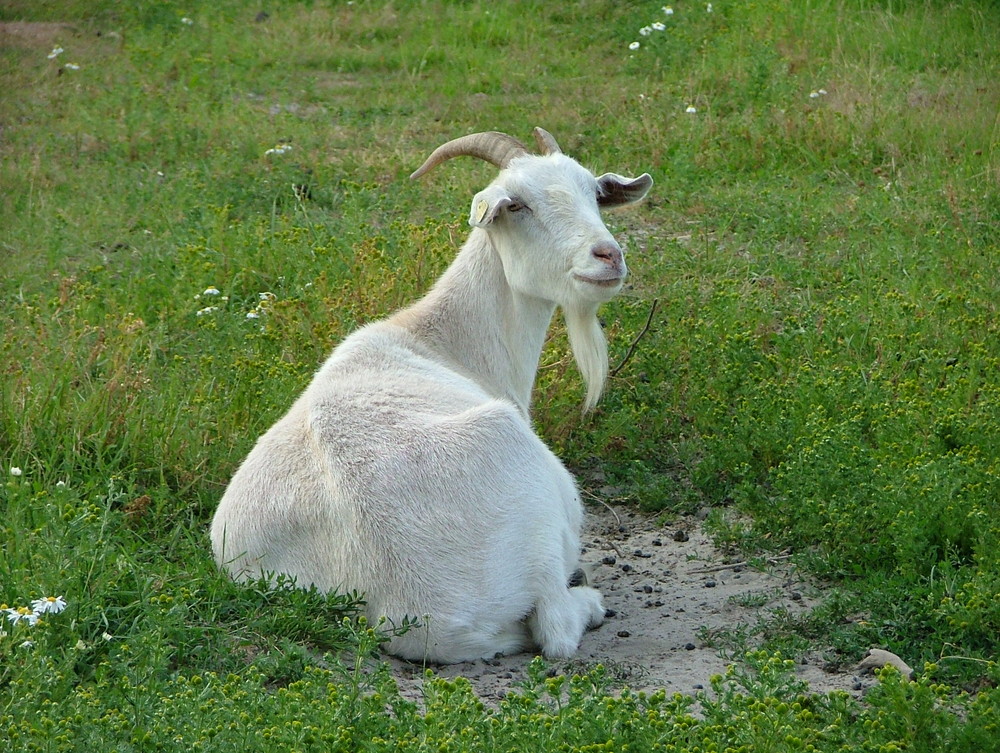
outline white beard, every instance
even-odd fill
[[[584,412],[592,410],[601,396],[608,373],[608,358],[606,340],[602,329],[596,315],[597,305],[585,305],[581,307],[573,306],[564,309],[564,313],[570,345],[579,369],[587,386],[587,392],[583,408]]]

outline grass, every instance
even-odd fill
[[[1000,402],[998,120],[999,11],[986,1],[895,3],[848,0],[677,5],[668,17],[657,3],[274,3],[265,17],[239,3],[65,2],[7,4],[0,12],[0,152],[0,441],[2,525],[0,600],[14,607],[48,595],[65,595],[67,610],[0,636],[0,721],[16,750],[385,748],[502,749],[635,749],[826,750],[989,750],[998,722],[997,636],[1000,632]],[[205,530],[223,486],[258,435],[283,412],[331,347],[347,332],[417,297],[445,267],[463,236],[465,204],[491,173],[470,160],[417,185],[405,178],[436,144],[464,132],[497,128],[525,138],[534,124],[552,130],[565,150],[597,169],[653,174],[657,187],[643,208],[607,218],[631,250],[632,288],[603,312],[617,372],[596,415],[579,416],[582,389],[558,327],[544,352],[533,412],[541,434],[576,470],[596,470],[631,503],[672,516],[708,505],[715,535],[752,553],[785,548],[830,587],[827,602],[797,622],[777,615],[727,644],[750,652],[691,709],[689,699],[611,695],[599,672],[564,680],[540,675],[496,709],[484,709],[462,682],[428,681],[423,712],[401,698],[373,659],[379,636],[354,620],[356,599],[277,588],[237,588],[214,572]],[[921,671],[916,684],[888,674],[865,702],[803,693],[778,657],[821,645],[844,664],[873,644],[895,650]]]

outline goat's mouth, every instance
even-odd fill
[[[606,288],[613,288],[622,284],[624,280],[624,275],[603,277],[583,275],[584,274],[574,273],[573,277],[578,281],[594,286]]]

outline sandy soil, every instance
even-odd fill
[[[615,680],[636,690],[693,693],[709,685],[709,676],[724,672],[730,662],[698,638],[703,628],[714,629],[755,623],[771,610],[781,606],[794,614],[808,609],[818,588],[801,581],[790,564],[779,560],[764,570],[736,565],[713,545],[697,519],[687,518],[666,527],[658,527],[654,518],[635,511],[591,505],[587,510],[582,561],[592,584],[603,592],[605,607],[615,613],[600,627],[586,634],[576,657],[569,661],[549,663],[556,672],[580,672],[600,662]],[[432,668],[442,677],[466,676],[485,703],[501,699],[511,687],[524,680],[531,654]],[[859,696],[875,679],[855,671],[829,672],[821,655],[803,659],[795,671],[816,693],[839,689]],[[403,695],[419,698],[425,667],[393,659],[390,663]]]

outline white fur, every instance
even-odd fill
[[[474,227],[457,258],[426,297],[392,317],[357,330],[337,347],[287,414],[262,436],[233,478],[216,512],[211,533],[216,560],[238,580],[284,572],[303,586],[364,593],[368,618],[399,625],[408,616],[420,625],[390,641],[388,651],[408,659],[447,663],[513,653],[538,645],[549,658],[571,656],[585,630],[602,623],[604,612],[597,589],[567,585],[578,564],[582,510],[573,478],[533,431],[527,411],[543,340],[556,305],[566,310],[571,343],[588,385],[587,406],[597,401],[607,372],[606,347],[596,316],[597,306],[620,290],[624,261],[595,256],[594,248],[618,248],[599,216],[597,198],[608,175],[598,179],[566,155],[519,156],[473,201],[470,222]],[[652,182],[645,176],[626,185],[624,204],[640,199]]]

